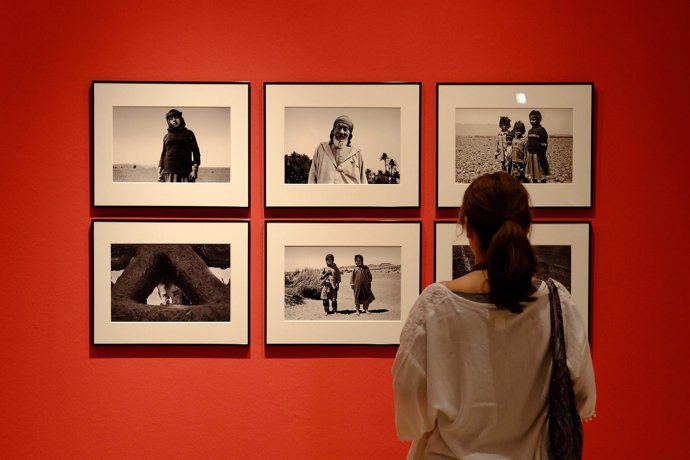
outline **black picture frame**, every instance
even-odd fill
[[[250,86],[248,82],[161,82],[96,80],[91,85],[92,173],[92,206],[97,207],[248,207],[249,200],[250,104]],[[158,167],[167,130],[166,115],[172,109],[181,110],[188,127],[194,134],[201,153],[197,179],[193,182],[159,184]]]
[[[92,345],[249,345],[249,221],[119,220],[99,220],[92,221],[91,232],[92,282]],[[161,303],[147,301],[158,292]]]
[[[538,82],[516,83],[450,83],[437,83],[437,182],[436,195],[438,208],[459,207],[459,198],[472,180],[481,174],[508,169],[523,181],[532,198],[532,206],[539,207],[591,208],[593,200],[594,100],[594,85],[590,82],[574,83]],[[496,142],[499,131],[499,119],[504,116],[510,117],[511,127],[508,131],[514,131],[515,122],[521,121],[525,128],[525,138],[530,134],[529,113],[533,110],[539,111],[543,115],[542,125],[549,137],[546,155],[550,170],[545,183],[539,182],[541,165],[532,172],[526,165],[529,154],[525,154],[525,161],[502,161],[503,154],[497,152]]]
[[[352,83],[332,82],[265,82],[264,88],[264,160],[265,206],[269,208],[292,207],[381,207],[418,208],[420,203],[421,101],[421,83],[395,82],[356,82]],[[353,124],[351,145],[361,151],[354,165],[359,183],[309,183],[308,172],[317,146],[329,141],[329,133],[339,115],[349,116]]]
[[[591,221],[539,221],[531,223],[530,240],[540,261],[537,276],[548,269],[551,277],[562,283],[568,289],[579,312],[591,333],[591,266],[592,252],[591,248],[592,232]],[[473,257],[469,248],[469,242],[457,223],[452,221],[436,221],[434,227],[434,280],[438,282],[452,279],[463,274],[462,269],[456,270],[453,264],[460,263],[455,260],[454,246],[462,247],[467,259],[465,263],[467,267],[473,265]],[[569,259],[569,267],[561,261]]]
[[[399,336],[410,309],[421,288],[421,221],[283,221],[265,222],[265,344],[270,345],[395,345],[399,343]],[[369,306],[370,314],[357,315],[352,292],[347,296],[355,265],[354,257],[357,253],[362,255],[373,276],[371,288],[376,298]],[[329,305],[332,314],[326,314],[320,295],[322,287],[318,271],[326,266],[325,258],[328,253],[335,255],[335,262],[344,274],[340,284],[342,290],[337,313],[332,313],[333,305]],[[298,310],[293,311],[295,295]]]

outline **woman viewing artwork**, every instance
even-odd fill
[[[458,278],[429,285],[414,303],[401,333],[400,345],[392,368],[397,432],[401,440],[413,440],[407,459],[505,458],[510,459],[546,459],[555,449],[549,444],[550,386],[552,376],[551,307],[547,283],[536,278],[537,260],[528,236],[532,220],[528,192],[519,180],[504,171],[479,176],[465,190],[458,223],[466,234],[475,263],[470,272]],[[568,291],[560,282],[553,280],[561,305],[566,340],[567,366],[571,379],[577,413],[582,420],[595,416],[596,389],[586,325],[577,311]]]

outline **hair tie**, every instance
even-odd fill
[[[509,216],[505,216],[501,219],[500,224],[502,225],[507,221],[511,221],[517,223],[517,222],[513,217]]]

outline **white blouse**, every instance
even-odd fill
[[[407,459],[535,459],[548,458],[547,406],[552,360],[550,345],[550,308],[546,284],[542,282],[534,296],[538,299],[528,304],[520,315],[498,309],[492,304],[473,301],[452,292],[441,282],[427,287],[415,303],[401,333],[400,345],[392,368],[397,431],[400,439],[414,441]],[[586,326],[573,304],[569,293],[560,283],[555,282],[558,287],[563,314],[568,362],[580,415],[584,419],[594,416],[596,392]]]

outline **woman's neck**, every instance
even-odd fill
[[[488,276],[485,268],[478,267],[476,263],[473,270],[461,277],[445,282],[447,288],[454,292],[463,293],[489,293],[489,287]]]

